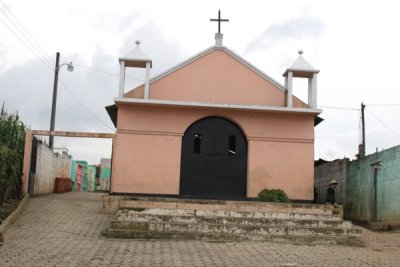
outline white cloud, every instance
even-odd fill
[[[135,40],[140,39],[142,49],[153,61],[152,76],[213,45],[217,25],[208,20],[217,16],[217,9],[221,9],[223,18],[229,18],[229,22],[222,25],[225,44],[278,81],[283,83],[282,72],[296,60],[298,49],[303,49],[305,58],[316,68],[321,70],[318,77],[318,104],[323,106],[359,108],[362,100],[367,104],[398,103],[400,83],[397,73],[400,60],[400,38],[396,35],[400,23],[397,1],[335,1],[291,0],[272,2],[267,5],[262,1],[235,2],[205,0],[198,4],[173,0],[169,1],[96,1],[2,0],[43,48],[48,56],[46,60],[54,62],[56,52],[60,50],[62,62],[74,61],[76,71],[69,73],[63,68],[59,76],[83,105],[108,125],[112,125],[103,107],[112,103],[117,93],[119,77],[85,68],[93,68],[117,74],[119,69],[118,58],[133,48]],[[0,101],[4,100],[9,111],[19,111],[23,121],[37,129],[49,128],[54,63],[44,66],[4,25],[0,23]],[[322,116],[325,120],[316,129],[316,157],[355,157],[359,139],[358,112],[325,108]],[[83,131],[112,131],[89,113],[59,84],[56,129]],[[399,143],[398,138],[367,113],[367,152],[374,152],[375,147],[389,147]],[[371,108],[372,112],[395,131],[399,132],[398,105],[389,109],[381,107]],[[82,144],[72,141],[71,150],[75,157],[98,158],[96,149],[104,145],[88,143],[89,149],[84,150]],[[144,74],[139,72],[129,72],[133,77],[141,79]],[[138,83],[129,81],[126,89],[133,87]],[[8,22],[1,12],[0,17]]]

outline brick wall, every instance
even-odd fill
[[[316,167],[314,171],[314,186],[318,189],[318,194],[317,203],[324,204],[325,202],[327,188],[328,188],[330,181],[334,179],[337,180],[338,184],[336,188],[336,202],[340,204],[346,203],[345,202],[346,180],[347,166],[349,159],[345,158],[343,159],[325,163]]]
[[[36,171],[34,185],[34,190],[33,195],[48,194],[53,193],[55,178],[58,177],[69,177],[70,158],[64,151],[62,154],[54,153],[46,144],[39,143],[37,149],[37,154]]]

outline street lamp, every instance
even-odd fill
[[[56,58],[55,70],[54,81],[53,94],[52,103],[51,118],[50,127],[50,131],[54,131],[55,125],[55,120],[56,106],[57,96],[58,76],[59,71],[62,66],[67,65],[67,70],[71,72],[72,72],[74,68],[72,64],[72,62],[68,63],[64,63],[60,65],[59,64],[60,53],[58,52],[57,51]],[[54,141],[54,136],[50,135],[49,138],[49,146],[52,150]]]

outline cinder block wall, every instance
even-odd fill
[[[61,154],[55,153],[46,145],[38,142],[37,153],[36,170],[33,195],[49,194],[53,192],[55,179],[57,177],[69,177],[70,157],[64,152]]]
[[[347,199],[345,207],[345,217],[352,220],[365,221],[370,222],[373,218],[371,218],[374,189],[374,165],[380,162],[380,166],[377,170],[377,185],[376,189],[377,195],[377,221],[384,222],[400,222],[400,149],[400,145],[386,150],[369,155],[364,158],[352,161],[349,164],[347,178],[347,187],[346,191]]]
[[[333,179],[337,180],[338,184],[336,191],[336,199],[337,203],[341,204],[345,204],[346,181],[347,167],[349,161],[348,157],[343,159],[325,163],[321,165],[315,167],[314,174],[314,186],[318,189],[318,194],[317,203],[321,204],[325,203],[326,196],[326,192],[329,185],[329,182]]]

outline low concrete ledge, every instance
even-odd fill
[[[108,195],[104,195],[103,198],[103,212],[107,214],[113,214],[118,210],[120,205],[120,201],[123,200],[123,196],[116,196]]]
[[[214,211],[227,211],[250,212],[280,212],[298,214],[308,214],[313,215],[317,214],[322,215],[335,215],[343,219],[343,206],[335,205],[306,204],[292,203],[277,203],[267,202],[249,201],[215,200],[189,199],[171,198],[143,197],[131,197],[123,196],[109,195],[103,197],[103,212],[110,214],[115,213],[118,209],[125,208],[156,208],[179,209],[209,210]]]
[[[19,203],[17,208],[1,223],[0,228],[0,234],[3,234],[9,227],[18,217],[19,215],[23,210],[28,202],[29,196],[29,194],[26,194],[20,203]]]

